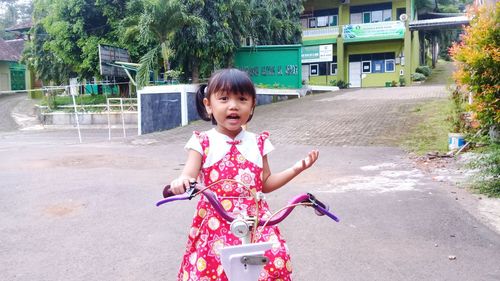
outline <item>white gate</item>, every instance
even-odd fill
[[[348,87],[354,88],[361,87],[361,62],[350,62],[349,65],[349,80],[350,86]]]
[[[302,65],[302,80],[308,82],[309,80],[309,65]]]

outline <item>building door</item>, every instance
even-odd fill
[[[350,86],[348,87],[354,88],[361,87],[361,62],[357,61],[358,62],[349,62],[349,80]]]
[[[10,88],[9,77],[7,73],[0,73],[0,91],[7,91],[11,90]]]

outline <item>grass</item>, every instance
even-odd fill
[[[92,107],[91,105],[107,105],[107,98],[117,98],[121,96],[117,95],[79,95],[75,97],[75,101],[77,106],[88,106],[90,107],[81,108],[81,110],[92,112],[102,112],[104,109],[104,107]],[[45,97],[40,101],[40,105],[48,107],[48,112],[52,111],[71,112],[75,109],[72,108],[64,108],[60,106],[73,106],[73,101],[72,96],[54,95],[50,95]],[[123,103],[128,104],[128,101]]]
[[[410,118],[411,118],[417,121],[417,126],[404,137],[400,144],[405,150],[416,153],[418,155],[423,155],[428,152],[435,152],[446,153],[448,150],[448,134],[450,131],[450,124],[447,120],[451,109],[451,104],[450,100],[446,99],[444,100],[438,100],[418,105],[412,112]]]
[[[489,197],[493,197],[500,198],[500,143],[492,143],[483,150],[479,152],[479,156],[468,163],[468,167],[478,170],[478,173],[473,176],[471,184],[471,188],[479,193],[487,195]]]
[[[400,144],[405,150],[413,152],[419,155],[423,155],[429,152],[435,152],[446,153],[448,150],[448,134],[452,125],[448,118],[453,106],[451,101],[447,99],[445,100],[437,100],[421,104],[414,108],[410,116],[418,125],[409,133],[404,137]],[[469,186],[473,191],[492,197],[500,198],[500,144],[496,143],[492,143],[486,147],[474,149],[480,155],[465,166],[479,171],[472,176]]]
[[[76,104],[81,105],[87,105],[106,104],[106,98],[118,97],[120,96],[114,96],[108,95],[110,96],[100,95],[79,95],[75,97]],[[48,105],[56,107],[63,105],[73,105],[72,96],[52,96],[50,97],[46,97],[41,101],[41,105]]]

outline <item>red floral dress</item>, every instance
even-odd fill
[[[192,149],[188,144],[195,138],[200,144],[196,150],[201,150],[202,158],[201,181],[207,186],[215,182],[219,182],[209,188],[216,193],[226,211],[236,214],[243,212],[253,216],[257,210],[255,200],[251,198],[248,188],[257,191],[262,191],[262,157],[264,153],[264,146],[269,135],[265,133],[258,135],[243,131],[233,140],[213,129],[206,132],[195,132],[191,141],[186,145],[186,149]],[[220,249],[226,246],[238,245],[242,242],[230,232],[230,226],[213,208],[202,195],[197,207],[189,233],[187,246],[178,276],[178,280],[188,281],[227,280],[220,261]],[[261,235],[257,237],[258,242],[274,242],[272,248],[264,253],[270,259],[261,273],[259,280],[291,280],[291,264],[287,247],[276,226],[270,226],[263,230]],[[268,203],[260,199],[258,209],[260,217],[265,219],[270,217]],[[218,151],[218,155],[223,157],[211,165],[206,165],[208,156],[213,163],[213,158],[210,152],[214,148]],[[257,157],[249,161],[239,150],[245,151],[247,156],[251,155],[248,150],[249,146],[256,149]],[[233,181],[224,181],[224,179],[231,179],[246,184],[247,188]],[[228,152],[223,155],[221,147]],[[210,140],[215,142],[210,144]]]

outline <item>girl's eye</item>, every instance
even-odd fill
[[[223,101],[227,101],[228,99],[228,97],[226,96],[221,96],[220,95],[219,100]]]
[[[240,101],[247,101],[248,99],[248,98],[244,96],[240,96]]]

